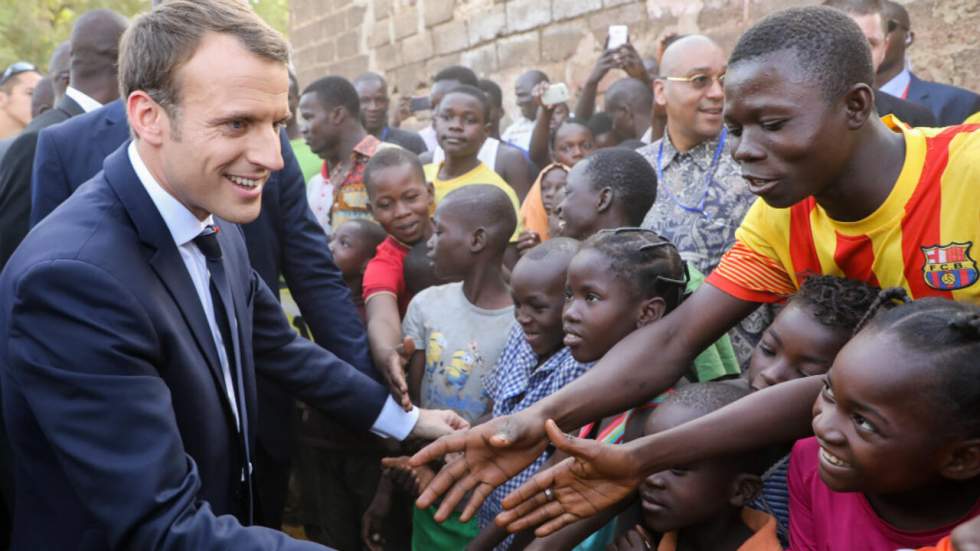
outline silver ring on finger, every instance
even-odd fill
[[[544,494],[548,502],[555,501],[555,497],[554,492],[552,488],[548,488],[544,490]]]

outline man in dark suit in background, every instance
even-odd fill
[[[269,174],[282,169],[280,128],[288,114],[287,44],[239,0],[173,0],[138,18],[123,39],[119,67],[134,141],[107,157],[103,172],[85,184],[30,233],[0,276],[0,361],[5,419],[11,440],[18,483],[14,548],[294,549],[315,547],[263,528],[242,528],[255,518],[254,485],[264,474],[253,462],[257,415],[255,377],[258,372],[354,428],[400,439],[410,435],[426,440],[466,424],[449,412],[400,409],[382,385],[292,331],[270,289],[251,268],[238,224],[258,217]]]
[[[82,14],[73,25],[70,41],[71,56],[70,83],[65,94],[54,108],[34,119],[11,145],[0,166],[0,270],[28,231],[31,201],[31,173],[39,131],[77,115],[97,109],[101,105],[118,97],[117,70],[118,42],[126,26],[126,19],[111,10],[99,9]]]
[[[968,90],[950,85],[923,80],[910,71],[907,60],[906,51],[914,43],[915,34],[911,27],[909,15],[905,7],[891,0],[883,0],[883,15],[887,29],[887,47],[883,63],[879,66],[876,77],[881,90],[912,102],[925,106],[934,114],[938,126],[947,126],[961,123],[972,114],[980,111],[980,95]]]

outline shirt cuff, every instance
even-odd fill
[[[370,430],[376,435],[387,438],[392,438],[399,441],[404,440],[413,430],[418,420],[420,413],[419,409],[413,406],[412,411],[406,412],[389,394],[381,411]]]

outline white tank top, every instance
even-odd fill
[[[500,145],[500,141],[491,137],[487,137],[478,154],[478,159],[492,170],[496,172],[495,164],[498,150]],[[445,154],[442,148],[437,146],[433,153],[432,162],[437,165],[445,160]]]

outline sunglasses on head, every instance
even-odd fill
[[[37,70],[36,66],[26,61],[19,62],[16,62],[12,64],[5,70],[0,78],[0,86],[6,83],[10,78],[22,73],[38,71]]]

